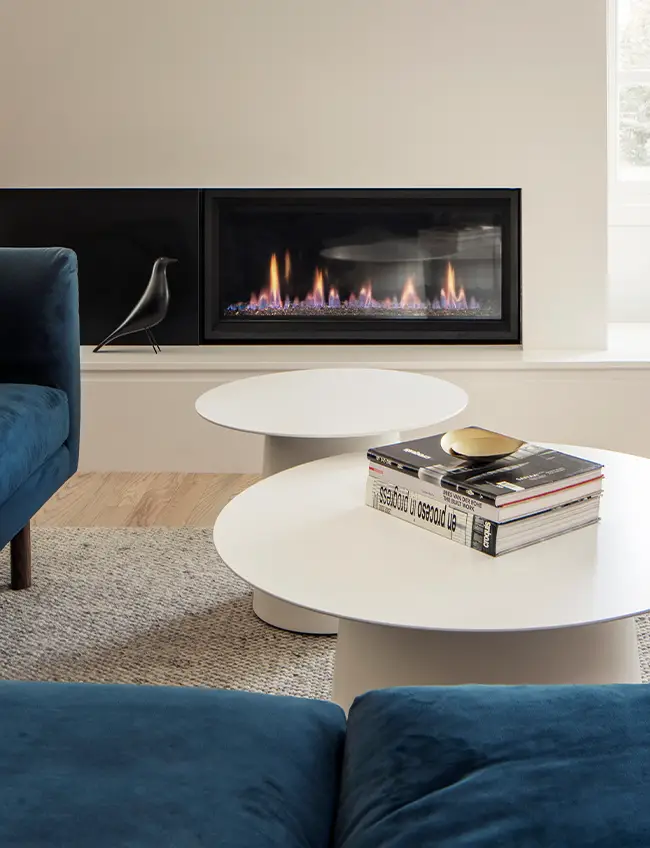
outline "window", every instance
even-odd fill
[[[610,164],[612,200],[614,207],[629,205],[650,205],[650,0],[611,0],[610,33],[610,116],[611,120],[610,139],[611,160]]]
[[[609,225],[608,241],[609,299],[609,320],[616,322],[650,322],[650,0],[609,0],[609,140]]]

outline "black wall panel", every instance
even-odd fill
[[[200,335],[199,312],[200,291],[199,274],[200,192],[194,189],[5,189],[0,191],[0,246],[65,246],[76,250],[79,261],[81,344],[96,345],[128,314],[146,286],[154,260],[165,254],[180,260],[168,270],[171,298],[168,316],[155,331],[160,344],[198,344]],[[117,342],[125,344],[149,344],[143,332]]]

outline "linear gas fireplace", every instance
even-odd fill
[[[442,342],[487,343],[520,341],[520,191],[508,189],[455,190],[221,190],[204,192],[204,267],[203,272],[204,342]]]

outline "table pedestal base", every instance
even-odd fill
[[[319,459],[342,454],[353,453],[365,453],[369,448],[400,441],[400,435],[397,431],[365,437],[341,438],[294,438],[270,436],[266,436],[264,442],[263,465],[263,476],[266,477],[295,466]]]
[[[295,438],[266,436],[264,444],[263,467],[263,476],[267,477],[300,464],[340,454],[365,452],[368,448],[400,441],[400,434],[396,431],[373,436],[363,437],[322,439],[318,438]],[[294,632],[323,635],[336,634],[338,622],[336,618],[300,608],[272,597],[256,589],[253,595],[253,610],[260,619],[278,628]],[[316,538],[313,543],[319,544]]]
[[[546,630],[496,632],[462,632],[413,630],[344,620],[340,620],[334,673],[333,700],[347,710],[356,696],[371,689],[395,686],[479,684],[578,684],[641,683],[641,676],[634,618],[603,623]]]
[[[338,625],[338,618],[314,612],[278,599],[259,590],[253,590],[253,612],[264,622],[280,629],[297,633],[317,635],[331,635],[336,634]]]

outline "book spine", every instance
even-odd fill
[[[394,473],[405,474],[418,480],[418,468],[407,463],[400,463],[390,458],[384,456],[373,449],[368,449],[367,456],[369,462],[374,463],[385,469],[393,471]]]
[[[492,556],[496,556],[496,547],[499,525],[494,522],[452,507],[448,504],[402,485],[387,483],[369,475],[366,487],[366,504],[375,509],[413,524],[441,536]]]
[[[377,480],[384,481],[386,485],[405,485],[414,491],[443,502],[454,509],[459,509],[467,513],[498,523],[500,517],[498,508],[489,503],[475,499],[454,490],[441,487],[432,482],[419,477],[406,474],[394,468],[371,464],[369,470],[370,476]]]

